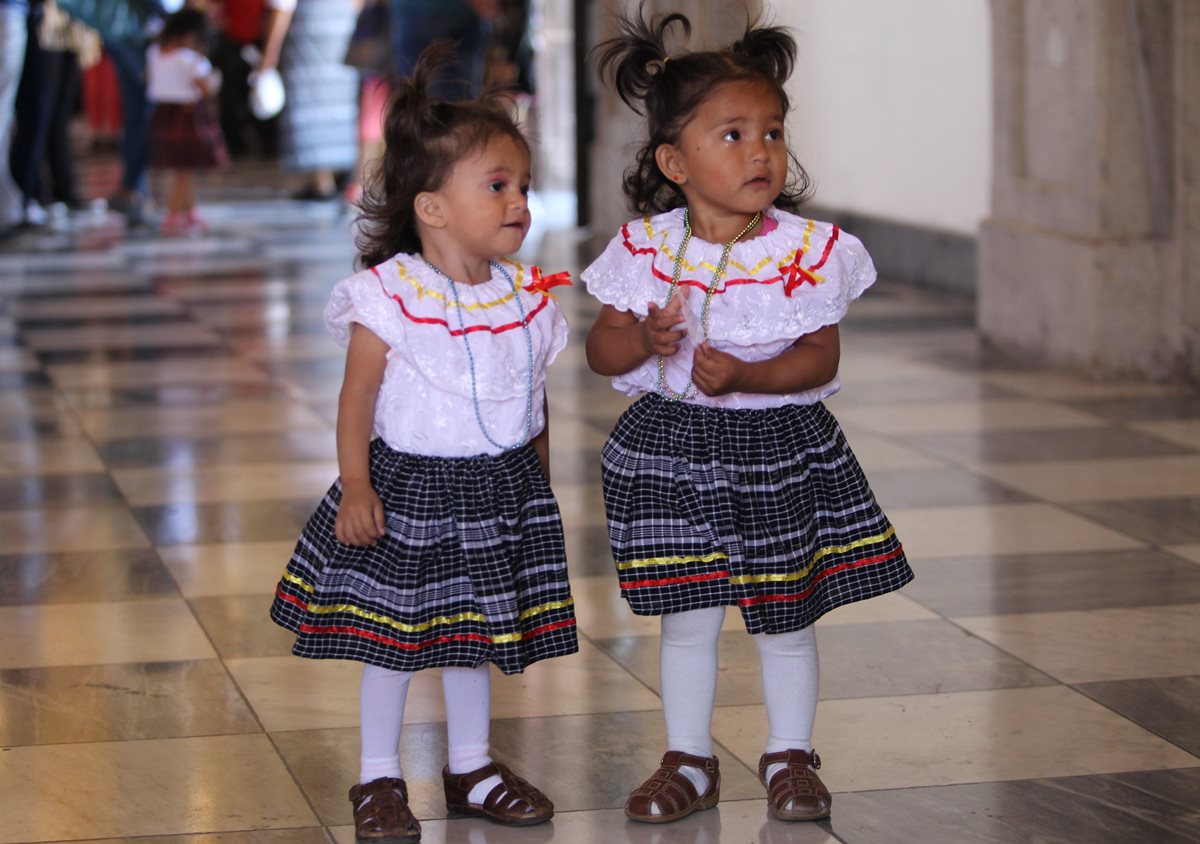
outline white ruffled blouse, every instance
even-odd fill
[[[363,325],[385,341],[391,350],[375,408],[374,433],[395,450],[423,455],[459,457],[503,452],[485,438],[476,419],[467,342],[473,359],[479,412],[492,440],[505,445],[518,443],[525,429],[527,390],[532,389],[531,439],[545,427],[543,403],[547,367],[566,345],[569,330],[548,283],[536,268],[501,259],[486,282],[455,285],[461,300],[465,331],[447,281],[417,255],[399,254],[386,262],[342,280],[335,286],[325,310],[325,324],[339,345],[348,345],[352,322]],[[528,326],[532,347],[532,380],[522,318]],[[567,283],[555,276],[549,282]]]
[[[876,280],[874,265],[861,242],[832,224],[814,221],[774,208],[768,208],[766,233],[733,245],[723,277],[710,301],[710,345],[749,362],[777,357],[802,336],[841,321],[852,301]],[[603,252],[581,275],[589,292],[605,305],[645,318],[650,300],[663,306],[671,286],[677,250],[684,237],[683,208],[625,223]],[[708,243],[693,236],[688,244],[681,271],[678,296],[682,292],[689,333],[676,354],[664,359],[667,384],[678,393],[690,382],[694,345],[699,339],[704,296],[722,255],[723,244]],[[699,392],[687,401],[700,405],[736,409],[755,409],[817,402],[836,392],[841,385],[836,377],[823,386],[792,394],[734,393],[712,397]],[[631,396],[657,391],[658,357],[652,356],[632,371],[613,378],[614,389]]]

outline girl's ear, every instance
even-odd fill
[[[439,195],[434,192],[426,191],[418,194],[414,200],[414,212],[418,222],[432,228],[441,228],[445,226],[447,221]]]
[[[673,144],[659,144],[655,151],[655,160],[660,171],[668,180],[678,185],[684,185],[687,181],[687,170],[677,149]]]

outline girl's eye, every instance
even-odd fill
[[[530,191],[530,185],[521,185],[521,192],[523,196],[528,196]]]
[[[723,140],[730,141],[736,141],[740,140],[740,132],[737,130],[731,130],[724,135]]]
[[[783,131],[780,129],[771,129],[767,134],[767,138],[770,140],[780,140],[783,136]]]
[[[487,188],[494,193],[502,193],[505,186],[503,182],[493,182]]]

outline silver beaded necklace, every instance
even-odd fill
[[[732,247],[758,224],[763,217],[759,211],[740,233],[724,244],[719,262],[707,287],[701,314],[701,323],[704,336],[702,342],[708,339],[710,320],[710,306],[717,287],[724,274]],[[685,253],[692,236],[692,228],[690,222],[689,210],[685,208],[683,220],[684,233],[675,258],[671,285],[663,305],[664,309],[670,304],[679,286]],[[683,391],[675,392],[667,382],[665,358],[659,354],[657,364],[657,393],[668,401],[680,401],[695,397],[696,391],[691,377]]]
[[[485,426],[479,404],[476,369],[463,314],[463,307],[457,291],[457,285],[451,277],[423,258],[422,259],[429,268],[448,282],[450,294],[454,301],[458,318],[460,331],[468,359],[474,414],[479,428],[486,440],[495,447],[507,451],[519,448],[529,442],[532,422],[533,372],[534,368],[531,332],[523,305],[520,300],[518,288],[512,276],[500,264],[489,260],[489,266],[503,275],[509,283],[516,303],[525,337],[528,358],[525,418],[523,434],[518,442],[508,445],[495,441]]]

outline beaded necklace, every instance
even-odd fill
[[[725,271],[729,255],[733,246],[762,220],[762,213],[758,212],[746,226],[733,238],[725,244],[718,264],[707,288],[701,314],[701,322],[704,338],[702,342],[708,340],[711,302],[717,287]],[[690,224],[689,209],[684,210],[684,235],[676,253],[671,284],[663,309],[669,306],[678,288],[686,249],[692,235],[692,229]],[[665,368],[665,358],[659,354],[657,364],[657,392],[664,398],[671,401],[688,400],[697,394],[691,377],[682,392],[675,392],[667,382]]]
[[[463,307],[458,295],[456,284],[452,278],[421,257],[429,268],[448,282],[451,296],[454,300],[461,334],[466,352],[469,366],[474,414],[479,428],[486,440],[495,447],[507,451],[519,448],[529,442],[532,420],[533,373],[534,365],[531,332],[515,281],[511,275],[500,265],[493,261],[489,261],[489,265],[492,269],[497,270],[509,281],[518,310],[526,342],[528,360],[524,430],[520,440],[514,444],[508,445],[497,442],[486,429],[481,412],[478,398],[476,369],[463,314]]]

